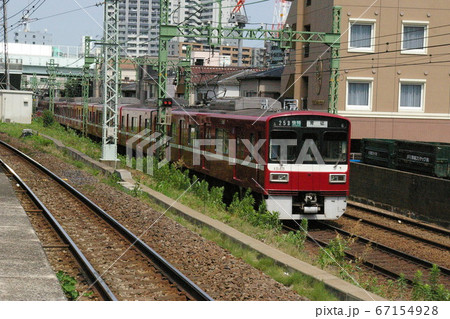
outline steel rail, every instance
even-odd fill
[[[67,246],[83,270],[87,275],[89,280],[105,301],[116,301],[118,300],[108,286],[94,268],[71,238],[42,202],[38,198],[25,182],[19,177],[15,171],[0,159],[0,163],[14,178],[25,191],[30,198],[36,205],[37,207],[41,209],[45,217],[57,233],[60,238]]]
[[[443,249],[448,250],[450,249],[450,246],[446,244],[440,243],[429,239],[416,235],[388,226],[380,224],[376,222],[372,221],[356,216],[352,215],[348,213],[344,213],[343,217],[355,220],[360,220],[364,223],[374,227],[386,230],[391,232],[397,234],[408,237],[421,242]],[[420,228],[420,225],[416,226]]]
[[[420,265],[424,267],[431,268],[433,264],[429,262],[407,254],[383,245],[360,236],[355,235],[333,226],[329,225],[325,223],[316,221],[316,222],[321,224],[332,230],[334,230],[346,236],[352,236],[362,243],[366,244],[369,243],[374,247],[384,252],[384,253],[388,253],[396,257],[405,259]],[[362,262],[364,265],[381,273],[388,276],[396,279],[400,277],[400,274],[385,268],[379,265],[374,261],[370,261],[363,259]],[[314,243],[319,244],[320,248],[326,247],[329,244],[326,241],[319,239],[308,233],[306,238],[310,241]],[[345,251],[345,255],[352,260],[356,260],[357,256],[351,252]],[[446,275],[450,275],[450,270],[444,267],[438,266],[441,272]],[[285,225],[282,227],[290,231],[295,231],[298,230]],[[407,278],[405,278],[408,284],[412,284],[414,280]]]
[[[85,196],[60,178],[55,174],[27,155],[8,144],[0,140],[1,144],[20,155],[22,157],[44,172],[66,189],[92,210],[117,231],[142,253],[153,262],[156,267],[174,284],[180,289],[189,295],[193,300],[204,301],[214,301],[211,297],[188,278],[156,252],[146,244],[138,237],[132,233]]]
[[[368,205],[352,201],[348,201],[347,205],[357,209],[362,210],[371,214],[378,215],[393,220],[399,221],[399,220],[403,223],[419,227],[429,231],[435,232],[444,235],[450,236],[450,230],[440,227],[425,223],[414,219],[401,216],[394,215],[387,212],[382,211],[380,208],[372,207]]]
[[[339,228],[328,224],[329,223],[319,222],[318,223],[346,236],[353,237],[357,238],[360,241],[365,244],[370,243],[374,247],[386,252],[393,254],[397,256],[421,265],[430,269],[434,264],[428,261],[411,255],[389,247],[371,240],[351,233]],[[450,269],[437,265],[440,271],[447,276],[450,276]]]

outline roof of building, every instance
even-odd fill
[[[192,66],[191,70],[192,74],[191,81],[194,85],[211,84],[224,84],[231,85],[235,84],[238,85],[239,83],[237,79],[240,76],[244,76],[248,74],[261,71],[266,69],[259,68],[237,67],[221,67],[199,66]]]
[[[280,67],[272,68],[264,71],[251,73],[241,77],[238,77],[238,80],[262,79],[280,79],[284,69],[284,65]]]

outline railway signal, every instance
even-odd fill
[[[173,99],[171,98],[164,98],[162,101],[162,106],[165,107],[172,107],[173,103]]]

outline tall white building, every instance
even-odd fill
[[[124,0],[119,3],[119,42],[122,48],[122,54],[133,57],[145,55],[158,56],[160,4],[158,0]],[[177,25],[201,26],[209,24],[213,26],[218,26],[220,18],[219,3],[212,0],[172,0],[170,3],[170,11],[169,15],[170,23]],[[231,26],[228,22],[231,12],[236,4],[236,0],[222,0],[222,13],[221,18],[223,26]],[[173,41],[178,42],[206,42],[206,40],[199,35],[199,37],[186,39],[185,37],[174,38]],[[234,45],[237,42],[234,40],[223,40],[222,44]]]

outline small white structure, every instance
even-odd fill
[[[27,124],[31,124],[32,112],[33,92],[29,91],[5,90],[0,90],[0,122],[6,122]]]

